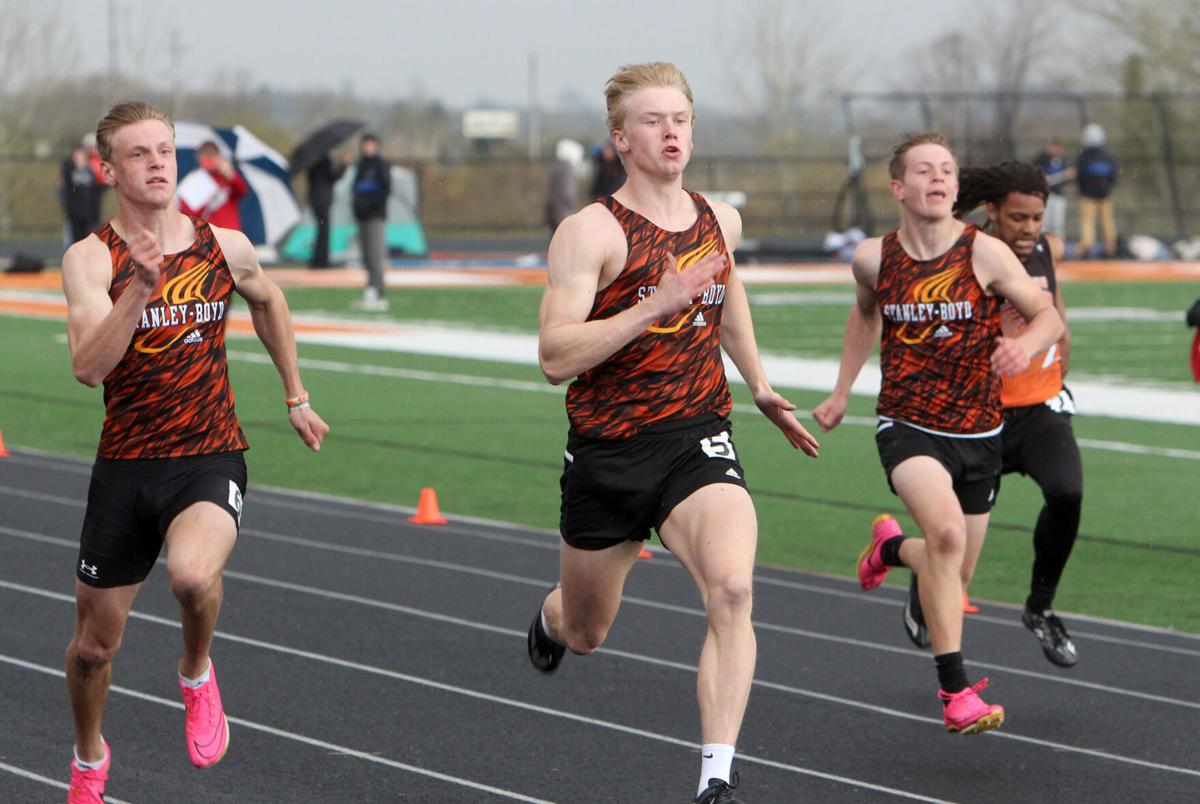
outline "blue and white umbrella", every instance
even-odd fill
[[[198,168],[197,151],[200,145],[207,141],[215,142],[222,154],[234,164],[249,185],[249,192],[239,201],[238,210],[243,231],[254,245],[275,246],[300,219],[300,210],[291,189],[287,160],[241,125],[226,129],[189,122],[176,122],[175,127],[179,182],[181,187]]]

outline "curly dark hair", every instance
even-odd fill
[[[1038,196],[1045,200],[1049,192],[1045,175],[1039,166],[1017,161],[1006,161],[991,166],[964,168],[960,171],[958,196],[953,209],[955,217],[962,218],[983,203],[1001,204],[1009,194],[1014,192]]]

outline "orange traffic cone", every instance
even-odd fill
[[[971,603],[968,594],[964,591],[962,599],[963,612],[969,614],[979,613],[980,609]]]
[[[426,487],[421,490],[416,515],[409,518],[410,522],[417,524],[436,525],[447,524],[447,520],[440,515],[435,490],[431,487]]]
[[[641,559],[648,559],[653,557],[653,554],[647,549],[644,546],[640,551],[638,558]]]
[[[0,457],[8,457],[9,453],[4,444],[3,438],[2,431],[0,431]]]

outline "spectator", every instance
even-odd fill
[[[94,178],[93,191],[91,198],[90,221],[89,231],[99,228],[102,222],[102,203],[107,187],[104,177],[101,158],[97,148],[97,138],[95,132],[89,132],[83,135],[81,142]]]
[[[95,200],[99,195],[99,186],[88,160],[88,156],[84,147],[77,145],[63,162],[61,168],[60,195],[67,226],[68,245],[80,241],[99,225],[93,218]]]
[[[317,228],[317,233],[310,264],[311,268],[330,268],[329,251],[330,225],[329,218],[333,200],[333,187],[346,171],[345,159],[336,164],[326,153],[313,165],[307,171],[309,198]]]
[[[214,183],[211,192],[203,202],[193,206],[181,198],[180,207],[185,214],[203,219],[212,225],[241,232],[241,225],[237,202],[248,193],[248,185],[228,158],[224,157],[215,142],[207,141],[198,146],[197,157],[200,169],[206,172]]]
[[[607,140],[594,151],[594,171],[590,194],[593,199],[607,196],[617,191],[626,181],[625,169],[611,140]]]
[[[389,305],[384,295],[384,274],[387,255],[386,232],[387,203],[390,192],[390,166],[378,153],[379,143],[376,135],[369,133],[362,136],[360,143],[360,158],[356,164],[352,193],[352,205],[358,228],[360,247],[363,261],[368,273],[368,284],[359,308],[370,311],[385,311]]]
[[[1112,202],[1110,196],[1116,181],[1118,169],[1115,159],[1105,147],[1105,131],[1100,125],[1093,123],[1085,127],[1083,134],[1083,147],[1077,161],[1077,183],[1080,195],[1080,238],[1078,249],[1080,256],[1087,257],[1094,247],[1096,218],[1099,217],[1104,257],[1114,257],[1117,251],[1117,235]]]
[[[552,170],[545,208],[546,220],[552,235],[564,219],[579,210],[581,203],[578,170],[584,159],[584,147],[575,141],[568,139],[561,139],[556,146],[556,160]]]
[[[1060,137],[1052,137],[1042,152],[1035,157],[1034,162],[1046,176],[1049,194],[1046,200],[1043,227],[1043,231],[1065,238],[1066,230],[1065,224],[1067,203],[1063,191],[1065,183],[1075,178],[1076,170],[1068,165],[1065,155],[1064,143]]]

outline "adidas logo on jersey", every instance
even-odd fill
[[[193,344],[202,342],[203,338],[199,329],[194,329],[185,337],[182,343],[185,344]]]
[[[934,332],[933,337],[939,339],[952,337],[953,333],[945,324],[939,326],[937,330]]]
[[[736,470],[730,467],[725,473],[726,476],[729,476],[734,478],[740,480],[742,479]]]
[[[697,311],[696,317],[693,319],[692,326],[696,327],[700,327],[707,326],[707,323],[703,315],[702,311]]]

